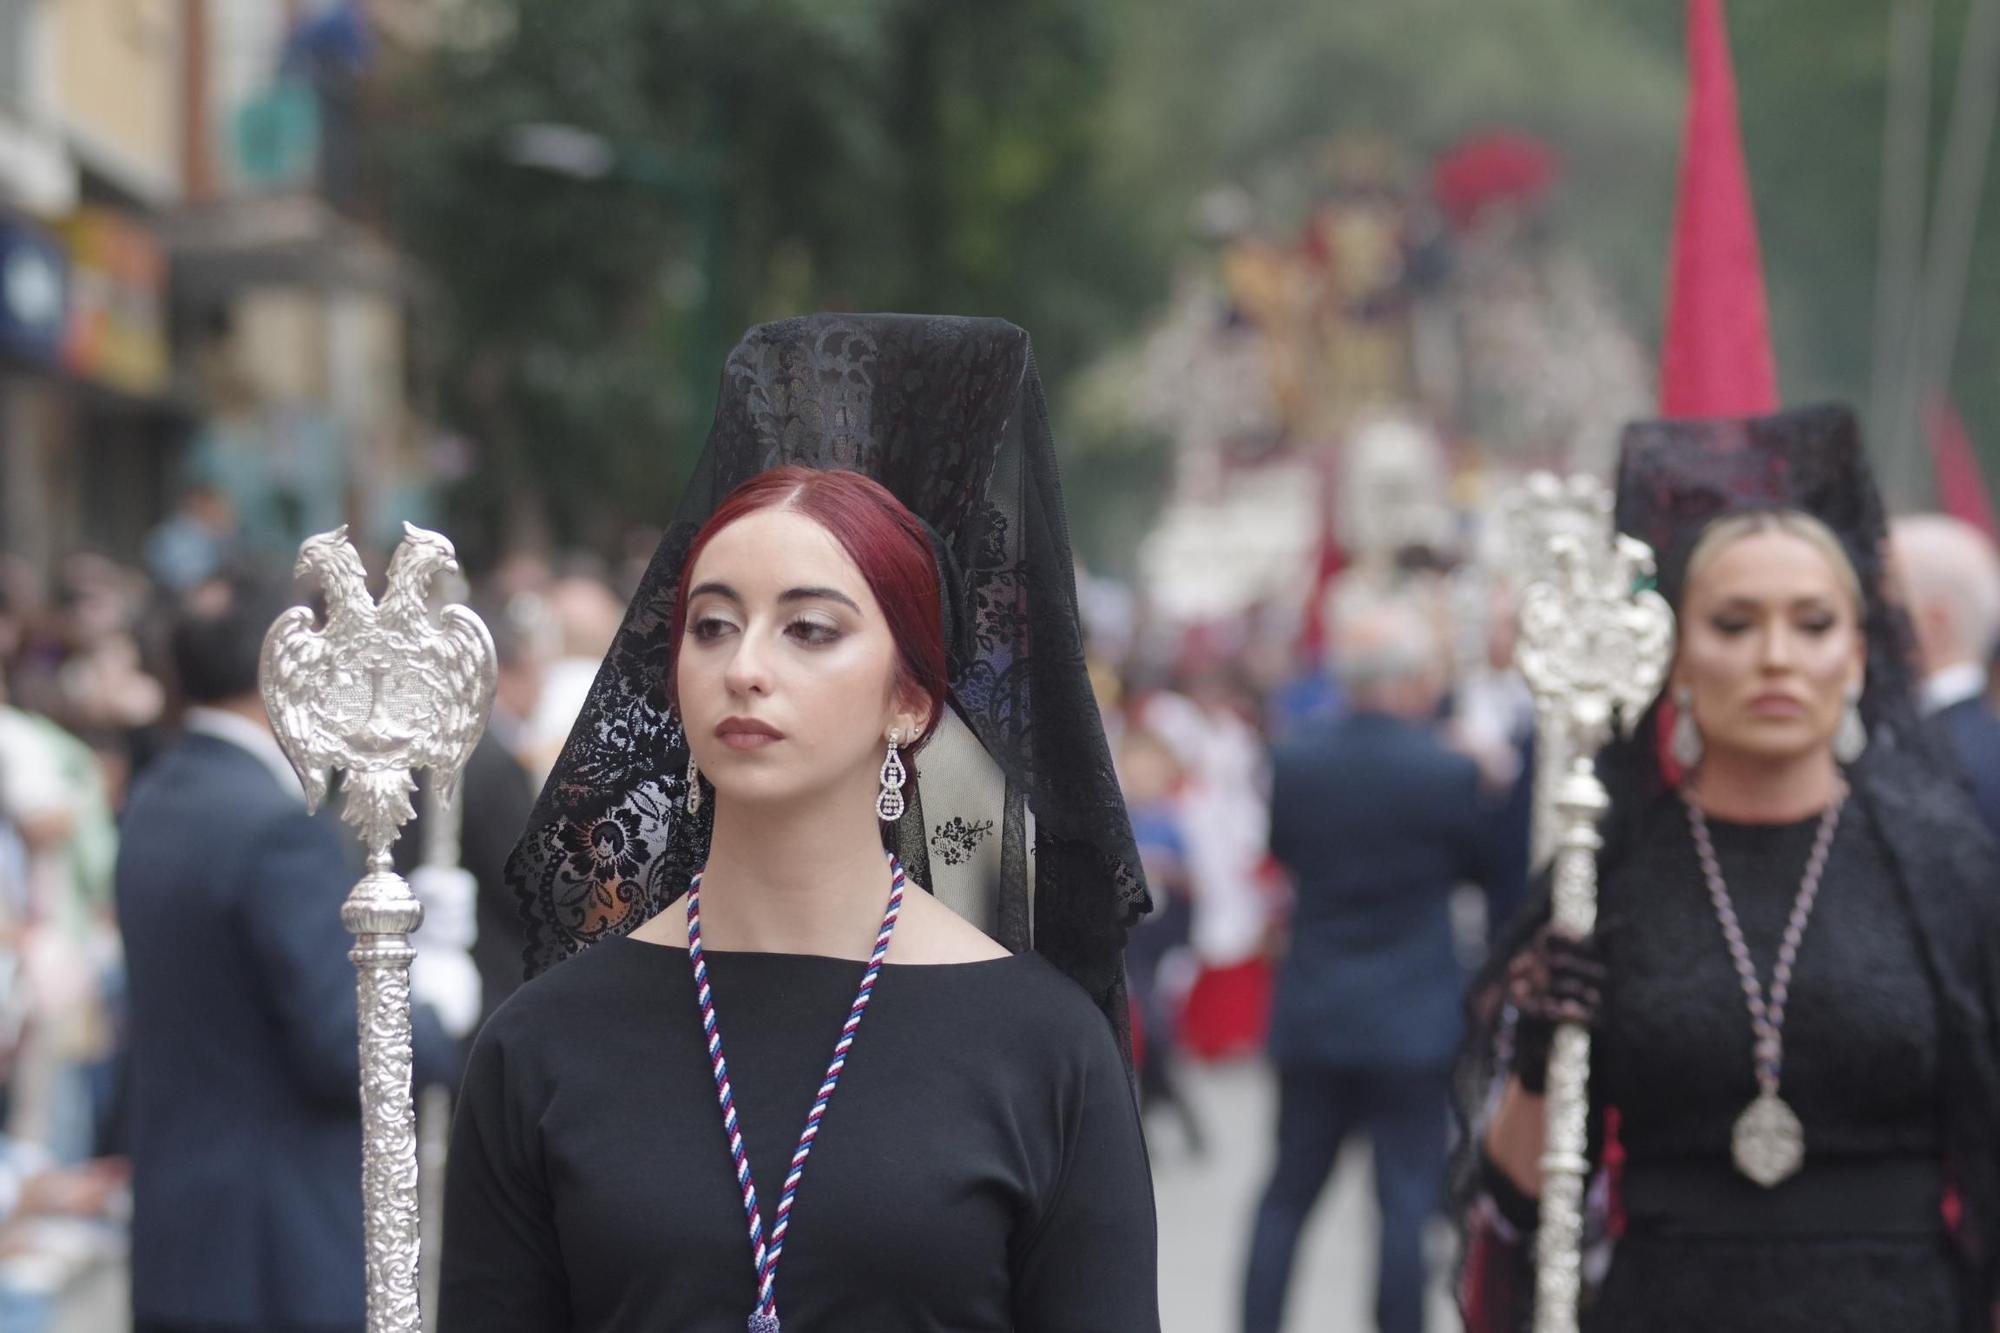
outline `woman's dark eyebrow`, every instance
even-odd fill
[[[862,610],[853,599],[835,589],[824,587],[801,587],[788,590],[780,595],[780,602],[792,602],[806,600],[828,600],[843,604],[858,613]]]
[[[827,600],[843,604],[859,614],[862,609],[853,599],[838,590],[827,587],[810,586],[790,589],[780,595],[779,601],[783,603],[811,600]],[[744,599],[732,586],[720,582],[710,581],[691,588],[688,594],[689,601],[705,595],[719,596],[741,605]]]
[[[1739,594],[1722,599],[1713,610],[1719,611],[1736,609],[1757,610],[1774,603],[1762,598]],[[1825,608],[1835,604],[1835,600],[1827,595],[1819,593],[1807,593],[1776,603],[1792,609],[1809,608]]]

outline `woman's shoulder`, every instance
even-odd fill
[[[1008,950],[928,892],[913,891],[906,896],[890,955],[894,961],[916,965],[946,965],[985,962],[1008,957]]]
[[[939,966],[913,965],[899,969],[900,975],[932,991],[926,1009],[937,1021],[949,1023],[969,1047],[1032,1064],[1048,1061],[1064,1064],[1123,1064],[1111,1026],[1104,1013],[1083,987],[1039,953],[1030,951],[984,960]]]
[[[640,992],[647,976],[635,952],[650,947],[625,937],[610,937],[554,964],[521,985],[495,1008],[480,1031],[478,1042],[519,1048],[539,1043],[550,1034],[576,1035],[579,1024],[601,1024],[603,1016]]]
[[[1964,908],[1990,920],[1996,904],[1991,886],[2000,881],[2000,858],[1964,784],[1952,773],[1942,770],[1934,757],[1908,750],[1890,751],[1880,755],[1871,752],[1857,772],[1855,784],[1873,818],[1874,826],[1906,881],[1932,893],[1951,892],[1961,896]]]

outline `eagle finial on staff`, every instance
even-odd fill
[[[343,527],[303,542],[295,574],[316,578],[326,595],[323,626],[307,607],[295,607],[277,619],[264,641],[260,682],[275,733],[303,783],[313,809],[325,796],[329,769],[344,769],[350,780],[344,813],[377,858],[385,857],[399,827],[412,816],[413,770],[431,768],[441,796],[448,801],[489,713],[496,681],[495,653],[488,631],[468,608],[452,604],[433,616],[427,598],[434,578],[457,569],[454,548],[443,536],[405,523],[405,538],[391,559],[385,591],[379,605],[369,594],[364,568]]]

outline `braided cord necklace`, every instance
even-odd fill
[[[742,1196],[758,1289],[757,1305],[747,1320],[749,1333],[781,1333],[775,1298],[775,1280],[802,1174],[878,980],[904,901],[907,877],[899,860],[891,854],[892,891],[868,964],[794,1153],[777,1206],[767,1246],[751,1165],[739,1124],[701,938],[700,909],[701,871],[693,876],[687,897],[687,924],[689,956],[726,1137]]]
[[[1733,1124],[1732,1158],[1740,1174],[1770,1189],[1797,1173],[1803,1165],[1805,1145],[1802,1122],[1779,1094],[1783,1060],[1783,1028],[1791,982],[1805,928],[1813,910],[1846,795],[1844,788],[1822,814],[1801,883],[1783,934],[1768,995],[1760,983],[1748,946],[1723,878],[1705,814],[1686,790],[1682,794],[1707,890],[1746,999],[1754,1038],[1754,1069],[1760,1092]]]

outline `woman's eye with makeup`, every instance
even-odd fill
[[[735,627],[730,622],[720,616],[704,615],[696,618],[690,626],[690,634],[699,641],[712,641]]]
[[[1752,621],[1748,618],[1731,615],[1710,617],[1709,625],[1714,631],[1726,637],[1734,637],[1748,631],[1752,626]]]
[[[791,622],[787,629],[788,634],[807,646],[822,646],[836,641],[840,636],[838,628],[825,622],[809,618],[801,618]]]
[[[1796,619],[1795,623],[1802,632],[1815,636],[1823,635],[1831,631],[1837,624],[1837,618],[1829,614],[1816,612],[1803,614]]]

